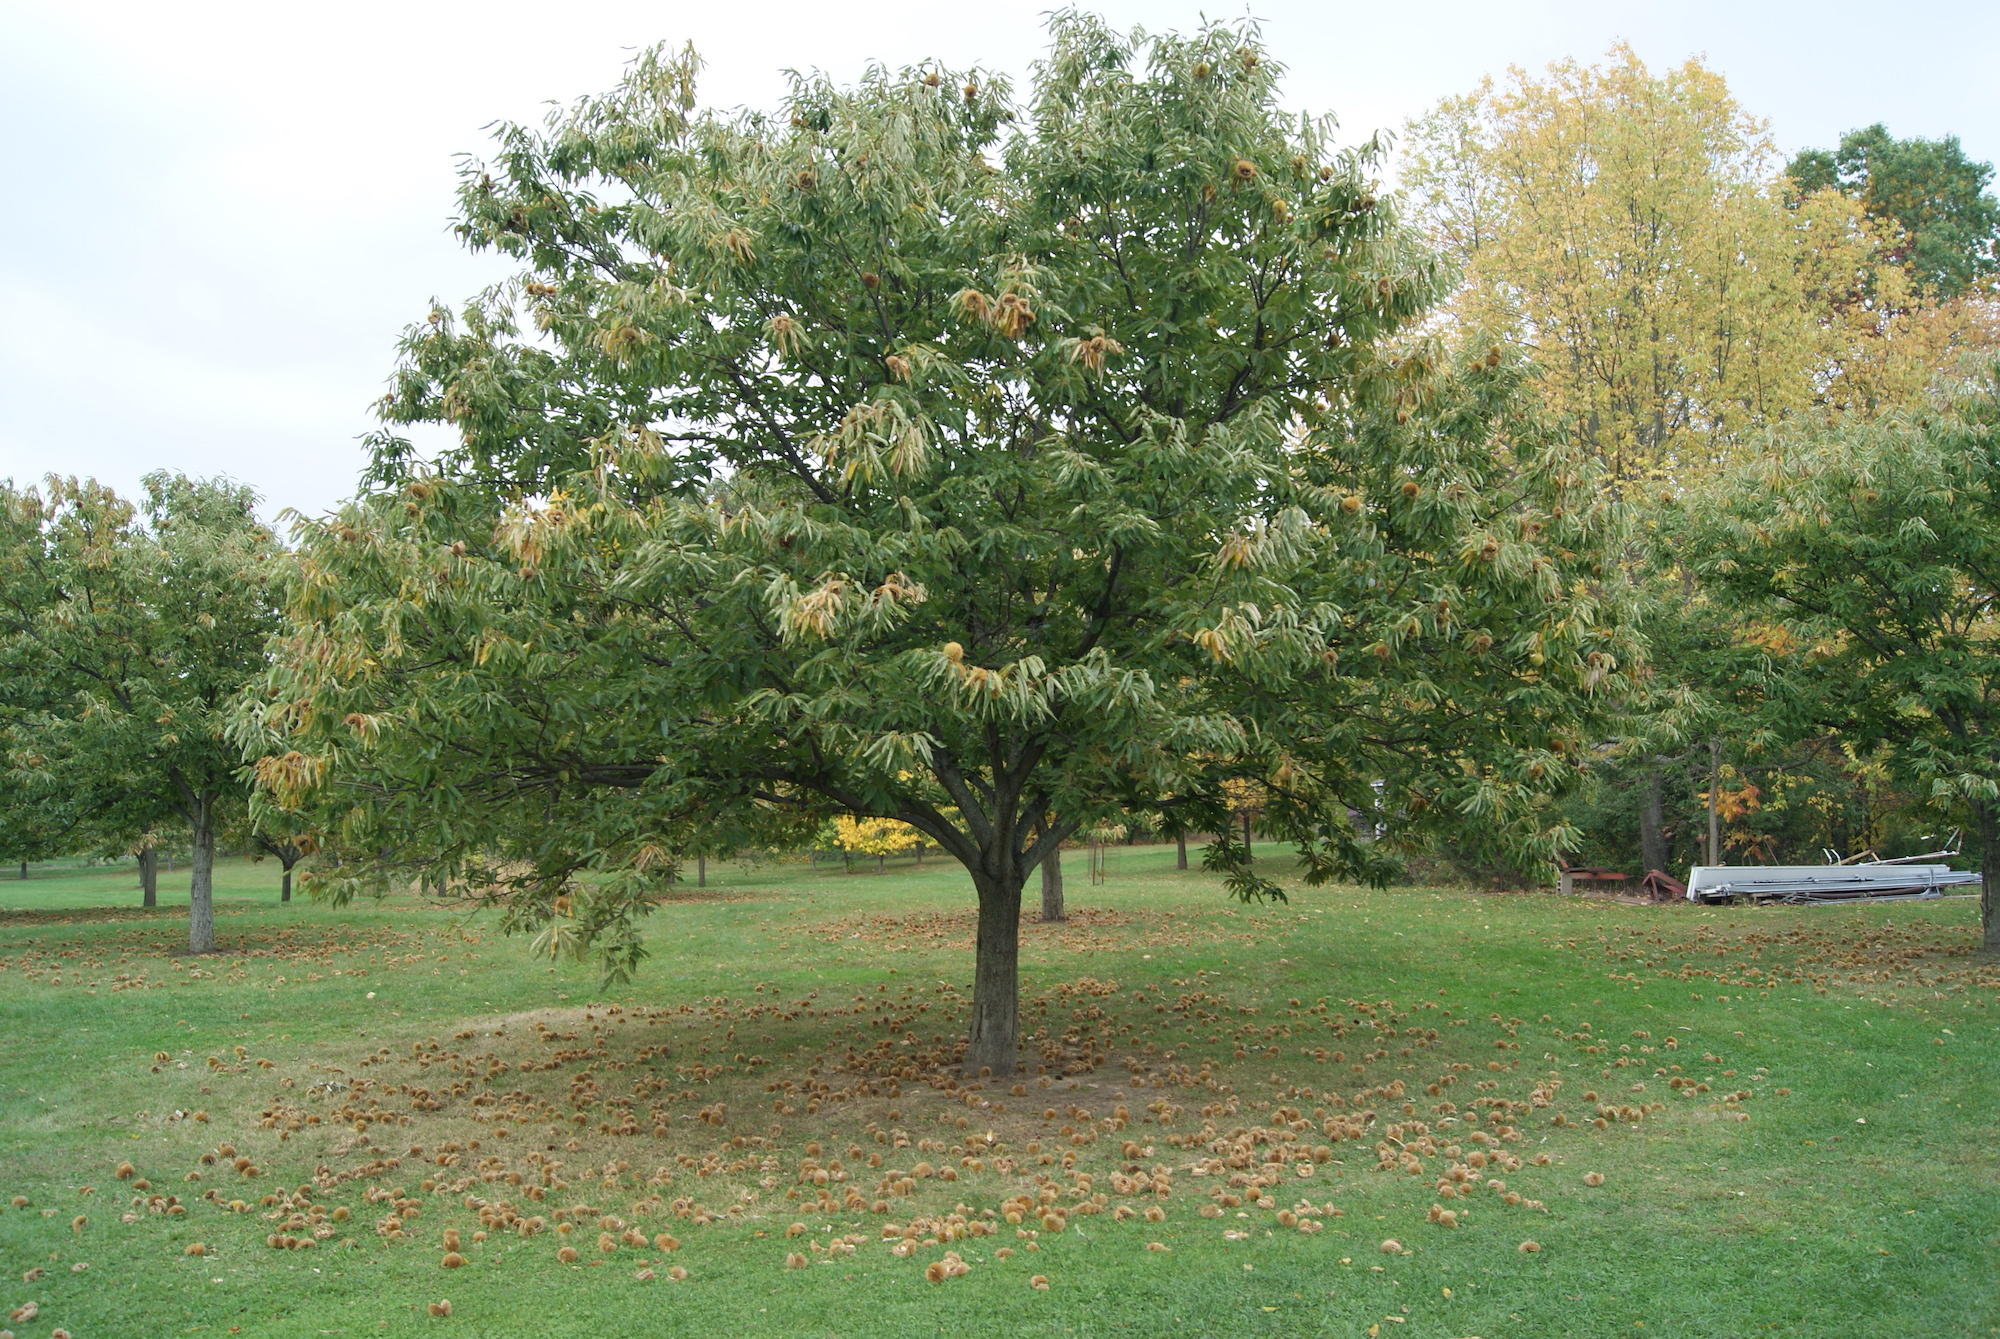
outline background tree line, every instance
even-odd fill
[[[1814,666],[1895,620],[1887,596],[1912,578],[1875,569],[1882,555],[1859,552],[1873,526],[1943,529],[1970,499],[1920,466],[1959,467],[1983,439],[2000,318],[1995,296],[2000,220],[1990,165],[1968,161],[1956,140],[1897,139],[1878,123],[1782,161],[1764,125],[1734,102],[1721,76],[1697,60],[1657,75],[1622,47],[1596,67],[1564,62],[1535,77],[1518,70],[1440,105],[1407,128],[1403,182],[1430,241],[1454,261],[1462,280],[1435,320],[1447,329],[1503,328],[1534,351],[1548,400],[1610,474],[1636,525],[1626,562],[1644,593],[1650,655],[1647,690],[1586,780],[1564,799],[1580,862],[1640,870],[1719,861],[1817,863],[1824,850],[1904,855],[1937,848],[1955,823],[1978,816],[1960,803],[1969,782],[1915,767],[1942,681],[1898,702],[1899,725],[1863,731]],[[1791,600],[1775,547],[1717,557],[1729,517],[1756,498],[1805,500],[1857,470],[1899,475],[1900,510],[1849,512],[1854,548],[1810,554],[1876,602],[1841,610]],[[1976,603],[1963,632],[1976,643],[1983,577],[1937,554]]]

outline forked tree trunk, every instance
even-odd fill
[[[965,1070],[969,1075],[1003,1077],[1014,1074],[1018,1061],[1019,920],[1024,872],[997,879],[975,872],[974,881],[979,900],[974,989]]]
[[[203,800],[195,803],[192,826],[192,836],[189,932],[189,953],[206,954],[215,949],[212,897],[212,880],[215,851],[215,835],[209,801]]]
[[[158,851],[148,844],[139,851],[139,867],[142,895],[142,907],[155,908],[158,904]]]
[[[1639,815],[1643,873],[1655,870],[1666,872],[1668,858],[1664,833],[1663,782],[1661,775],[1655,771],[1647,774],[1641,782],[1643,791]]]
[[[1041,920],[1045,922],[1060,922],[1066,920],[1061,859],[1061,849],[1058,845],[1041,862],[1042,903],[1041,910]]]

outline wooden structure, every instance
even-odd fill
[[[1610,891],[1621,891],[1632,876],[1622,872],[1596,867],[1574,866],[1559,858],[1559,891],[1564,894],[1570,894],[1576,891],[1578,882],[1586,884],[1610,885]]]
[[[1641,882],[1643,889],[1652,900],[1663,903],[1686,897],[1687,888],[1685,884],[1660,870],[1650,870]]]

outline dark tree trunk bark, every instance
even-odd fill
[[[215,946],[212,898],[212,881],[215,852],[215,833],[212,820],[212,804],[204,798],[193,805],[189,932],[189,951],[192,955],[213,952]]]
[[[1019,1069],[1019,941],[1023,891],[1028,875],[1045,862],[1059,869],[1059,846],[1077,826],[1054,821],[1045,795],[1025,785],[1043,752],[1039,744],[1005,758],[998,741],[992,741],[991,784],[966,776],[948,752],[933,750],[930,767],[963,817],[958,823],[923,805],[892,815],[934,838],[969,872],[978,902],[973,992],[963,1070],[968,1077],[1007,1077]]]
[[[1979,836],[1981,868],[1981,905],[1982,947],[1986,953],[2000,954],[2000,809],[1985,805],[1976,805],[1974,809],[1974,817]]]
[[[20,872],[19,877],[20,881],[27,881],[29,878],[29,862],[23,859],[20,863]]]
[[[697,888],[706,888],[706,874],[705,855],[697,854],[697,867],[698,875]]]
[[[1250,814],[1246,812],[1241,817],[1242,838],[1245,850],[1246,861],[1252,858],[1252,820]]]
[[[1018,1065],[1019,920],[1024,872],[1010,871],[998,879],[976,871],[974,880],[979,899],[974,991],[964,1071],[970,1075],[1011,1076]]]
[[[292,895],[292,870],[290,866],[286,866],[283,871],[281,883],[281,904],[289,903]]]
[[[1643,870],[1642,875],[1653,870],[1667,872],[1668,857],[1664,832],[1663,779],[1658,771],[1646,773],[1641,782],[1643,792],[1639,815]]]
[[[1719,792],[1721,748],[1719,740],[1711,739],[1710,744],[1710,767],[1707,806],[1708,832],[1708,865],[1715,866],[1721,864],[1720,826],[1719,821]]]
[[[1177,832],[1175,836],[1177,851],[1177,869],[1184,871],[1188,869],[1188,859],[1186,837],[1185,832]]]
[[[1041,862],[1041,879],[1042,893],[1041,920],[1045,922],[1060,922],[1066,920],[1061,859],[1061,849],[1059,845],[1048,853]]]
[[[152,845],[143,847],[139,854],[139,867],[142,896],[142,906],[146,908],[155,908],[158,904],[158,852]]]

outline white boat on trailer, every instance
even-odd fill
[[[1695,903],[1803,904],[1940,898],[1949,895],[1943,890],[1980,884],[1980,872],[1955,870],[1937,859],[1957,854],[1955,840],[1941,851],[1893,860],[1863,859],[1855,863],[1836,861],[1817,866],[1698,866],[1690,869],[1686,898]]]

